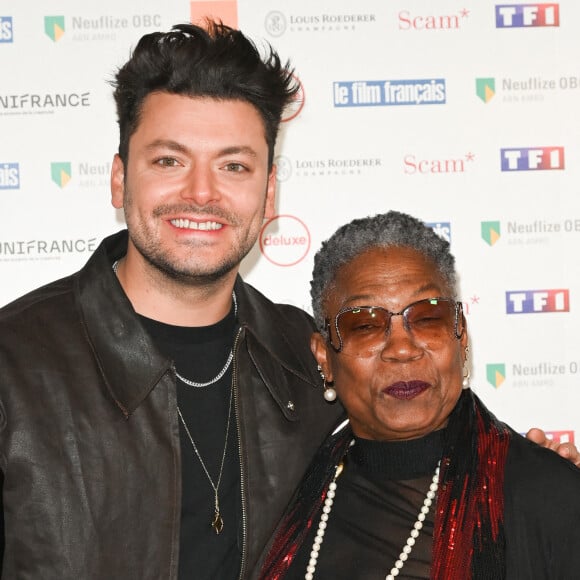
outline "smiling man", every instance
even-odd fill
[[[113,207],[123,208],[128,229],[106,238],[80,272],[29,293],[0,311],[0,462],[4,527],[2,578],[77,580],[234,580],[255,577],[261,556],[278,520],[321,441],[342,412],[338,405],[326,406],[309,339],[314,327],[309,315],[291,306],[274,304],[238,277],[239,264],[255,243],[264,219],[273,216],[275,188],[274,148],[282,112],[296,92],[291,69],[269,48],[263,56],[241,32],[210,22],[207,29],[181,24],[169,32],[145,35],[114,80],[120,135],[119,150],[113,161],[111,184]]]
[[[236,579],[250,577],[276,523],[314,451],[342,409],[325,405],[318,373],[307,343],[313,327],[309,316],[295,307],[274,304],[237,277],[239,265],[256,241],[265,218],[273,217],[275,188],[274,148],[282,111],[297,93],[291,70],[269,46],[264,55],[241,32],[210,22],[207,29],[188,25],[144,36],[114,81],[121,142],[111,170],[112,205],[123,210],[128,230],[106,238],[81,272],[40,289],[6,307],[0,315],[0,441],[5,529],[3,577],[114,580]]]

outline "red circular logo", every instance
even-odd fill
[[[309,252],[311,241],[310,233],[305,223],[295,216],[289,215],[277,215],[266,222],[262,228],[260,235],[260,249],[262,253],[269,261],[278,266],[286,267],[295,265],[304,259]]]

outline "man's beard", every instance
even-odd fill
[[[248,235],[252,233],[251,228],[247,231],[246,239],[236,240],[226,255],[210,269],[204,269],[200,263],[192,264],[185,263],[181,265],[177,263],[177,259],[173,257],[170,250],[164,250],[158,240],[149,238],[142,222],[133,227],[129,228],[129,236],[136,249],[149,264],[165,276],[176,282],[188,286],[198,286],[212,283],[221,279],[239,266],[244,257],[249,253],[256,241],[258,233],[248,239]],[[154,210],[153,214],[155,218],[177,213],[193,213],[197,216],[207,216],[208,222],[220,218],[228,224],[226,227],[235,227],[239,225],[240,221],[237,216],[218,207],[200,207],[190,204],[160,206]],[[132,222],[127,218],[132,204],[130,195],[124,198],[130,202],[125,204],[125,218],[127,225]],[[192,256],[204,243],[198,241],[191,245]]]

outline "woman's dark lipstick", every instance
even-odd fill
[[[411,381],[399,381],[394,383],[383,390],[383,393],[392,397],[403,400],[413,399],[432,386],[424,381],[414,380]]]

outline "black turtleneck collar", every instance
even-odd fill
[[[414,479],[433,472],[442,455],[443,449],[443,440],[445,429],[430,433],[422,438],[404,441],[379,441],[355,438],[355,442],[348,454],[349,458],[364,472],[370,477],[378,477],[397,480]]]

